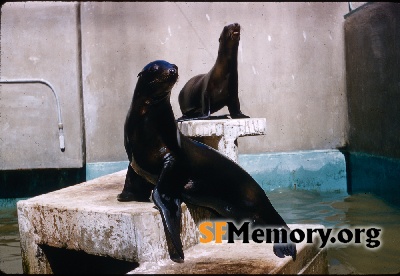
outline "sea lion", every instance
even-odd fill
[[[254,225],[283,227],[288,229],[287,225],[271,204],[264,191],[247,172],[234,162],[210,147],[185,136],[178,129],[175,121],[170,99],[171,90],[178,77],[178,70],[177,66],[161,60],[157,60],[146,65],[140,73],[129,111],[126,118],[124,131],[125,147],[130,163],[128,167],[125,183],[122,193],[118,195],[118,201],[147,201],[151,194],[154,203],[160,211],[167,239],[170,256],[173,261],[183,262],[184,255],[180,238],[181,201],[191,204],[209,208],[223,217],[239,221],[250,220]],[[275,254],[280,257],[289,256],[296,257],[296,249],[294,244],[275,243],[274,248]]]
[[[238,81],[237,58],[238,48],[240,37],[240,26],[237,22],[224,27],[219,39],[219,46],[218,55],[215,64],[207,74],[202,74],[195,76],[188,81],[181,90],[178,98],[181,111],[183,116],[178,119],[178,121],[199,119],[210,119],[210,115],[227,105],[231,118],[249,118],[249,116],[243,114],[240,109],[240,104],[238,96]]]

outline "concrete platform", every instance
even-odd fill
[[[221,272],[250,273],[298,273],[303,271],[323,273],[327,264],[324,252],[312,245],[298,244],[298,258],[295,263],[289,258],[279,259],[272,253],[272,244],[243,244],[239,243],[229,244],[199,244],[199,234],[195,222],[198,218],[199,212],[192,209],[192,215],[186,205],[182,205],[182,226],[181,237],[185,253],[185,263],[179,264],[170,262],[162,221],[159,213],[152,203],[126,202],[118,202],[115,197],[122,191],[126,170],[98,178],[90,181],[26,200],[22,200],[17,203],[24,273],[62,273],[77,272],[94,273],[100,264],[104,264],[103,272],[107,269],[112,273],[215,273]],[[115,259],[125,263],[116,263]]]
[[[234,161],[238,163],[238,154],[237,139],[238,137],[249,136],[264,135],[266,128],[266,118],[248,118],[246,119],[232,119],[210,120],[197,120],[178,122],[178,127],[184,135],[204,143],[216,149]]]
[[[206,244],[198,244],[185,251],[185,261],[182,265],[169,260],[163,260],[156,263],[147,262],[142,264],[137,268],[128,274],[327,274],[328,270],[326,255],[326,250],[320,250],[314,246],[303,243],[297,245],[298,255],[296,261],[288,257],[282,259],[275,256],[272,250],[272,244],[259,244],[252,242],[248,244],[244,244],[240,241],[229,245],[225,240],[223,244],[217,244],[213,242]],[[305,226],[291,225],[291,227],[300,228]],[[316,228],[316,225],[311,226]]]

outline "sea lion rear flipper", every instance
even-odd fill
[[[273,247],[273,251],[275,255],[281,258],[283,258],[286,256],[292,256],[293,261],[297,260],[296,259],[296,254],[297,252],[295,244],[294,244],[290,242],[288,243],[274,243]]]
[[[174,181],[174,175],[171,171],[175,164],[175,160],[172,154],[167,153],[164,159],[164,165],[156,186],[153,191],[152,195],[153,201],[159,210],[161,215],[167,240],[171,260],[180,263],[184,261],[183,247],[180,238],[181,207],[181,200],[178,196],[178,194],[173,188],[172,181]]]
[[[156,205],[160,212],[162,219],[167,240],[169,252],[171,260],[179,263],[183,262],[184,258],[183,247],[180,238],[180,231],[181,209],[181,203],[180,199],[176,198],[172,198],[165,194],[160,194],[156,186],[154,190],[152,195],[154,204]]]

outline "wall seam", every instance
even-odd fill
[[[82,62],[82,42],[81,19],[81,4],[80,2],[76,4],[77,26],[76,24],[77,32],[77,53],[78,57],[77,58],[78,80],[79,94],[81,113],[81,128],[82,136],[81,140],[82,154],[82,164],[84,168],[86,165],[86,137],[85,116],[84,107],[83,84],[83,78],[82,73],[83,75]]]

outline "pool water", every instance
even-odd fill
[[[400,223],[400,208],[389,205],[382,200],[371,194],[359,194],[350,196],[345,193],[326,192],[322,193],[312,191],[300,190],[277,189],[267,193],[272,203],[287,223],[308,224],[321,224],[328,228],[361,227],[377,227],[383,229],[380,238],[381,244],[378,250],[372,250],[362,246],[336,244],[328,249],[328,266],[330,274],[367,274],[400,273],[400,239],[399,235]],[[0,273],[22,273],[22,269],[16,207],[1,207],[0,212]]]
[[[17,212],[16,207],[0,207],[0,273],[22,273],[22,265],[20,244],[18,227],[17,216]]]
[[[328,248],[328,270],[330,274],[378,274],[387,273],[391,274],[400,272],[400,238],[399,234],[400,224],[400,208],[395,207],[386,203],[381,199],[371,194],[365,194],[347,195],[347,193],[331,193],[325,192],[323,193],[301,190],[278,189],[267,193],[272,203],[287,223],[301,223],[321,224],[328,228],[362,227],[367,228],[374,227],[382,229],[380,236],[381,245],[377,248],[372,250],[362,245],[335,244]]]

